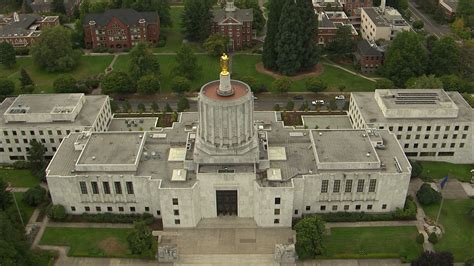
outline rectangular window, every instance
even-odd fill
[[[368,206],[367,204],[367,209],[370,210],[372,210],[373,205],[369,204]]]
[[[415,137],[415,139],[420,139],[420,135],[418,133]]]
[[[460,127],[457,125],[456,125],[454,129],[456,131],[458,131]]]
[[[429,139],[429,135],[425,135],[424,138],[425,139]]]
[[[322,180],[321,193],[327,193],[328,191],[328,186],[329,180]]]
[[[110,189],[109,182],[103,182],[103,186],[104,194],[110,194]]]
[[[161,216],[161,211],[159,210],[157,210],[156,213],[158,216]]]
[[[149,207],[145,207],[145,211],[148,212],[150,211],[150,208]]]
[[[383,204],[382,207],[382,209],[386,209],[387,208],[387,204]]]
[[[437,143],[433,143],[432,146],[432,148],[436,148],[437,147]]]
[[[457,134],[453,134],[452,139],[457,139]]]
[[[179,225],[180,223],[180,219],[175,219],[174,221],[176,225]]]
[[[118,208],[120,212],[123,212],[124,211],[124,207],[120,207]]]
[[[82,194],[86,194],[88,193],[87,190],[86,182],[81,181],[80,183],[79,181],[80,185],[81,192]]]
[[[127,193],[130,194],[134,194],[133,183],[129,181],[127,182],[126,183]]]
[[[418,143],[415,143],[413,146],[414,148],[418,148]]]
[[[346,193],[350,193],[352,190],[352,180],[346,180],[345,187],[345,191]]]
[[[76,210],[75,206],[71,206],[71,211],[76,211]]]
[[[321,211],[325,211],[326,210],[326,206],[325,205],[321,205],[320,208]]]
[[[91,182],[92,192],[94,194],[99,194],[99,191],[97,182],[93,182],[95,181]]]
[[[450,148],[455,148],[455,143],[451,143],[450,146]]]
[[[450,126],[446,126],[445,129],[445,131],[449,131],[450,130]]]
[[[121,183],[119,182],[114,182],[115,192],[117,194],[122,194],[122,192]]]
[[[468,131],[469,130],[469,126],[465,125],[467,126],[464,126],[464,131]]]
[[[97,206],[96,207],[96,211],[99,212],[101,211],[101,207]]]
[[[427,126],[426,129],[427,131],[431,131],[431,126]]]
[[[434,139],[439,139],[439,134],[435,134],[434,137]]]
[[[344,209],[345,211],[349,210],[349,205],[344,205]]]
[[[276,205],[277,205],[281,203],[281,198],[280,197],[276,197],[274,201]]]
[[[306,208],[306,211],[310,211],[311,210],[311,206],[306,206],[305,210]]]
[[[445,148],[446,147],[446,143],[442,143],[441,146],[441,148]]]
[[[333,192],[336,193],[340,192],[340,186],[341,180],[335,180],[334,183]]]
[[[172,201],[173,206],[174,205],[178,205],[178,198],[173,198]]]
[[[412,131],[412,126],[408,126],[407,131]]]
[[[356,205],[355,209],[358,210],[362,209],[361,208],[361,205]]]
[[[174,210],[174,215],[179,215],[179,210]]]
[[[404,143],[404,148],[407,149],[409,148],[409,144],[407,142],[405,145]]]
[[[294,215],[298,215],[299,212],[296,208],[294,211]]]
[[[110,212],[114,211],[113,210],[113,209],[110,205],[108,208],[107,206],[107,211]]]
[[[135,207],[130,207],[130,212],[135,212]]]
[[[90,211],[90,207],[89,206],[85,206],[84,208],[86,212],[89,212]]]
[[[357,192],[363,192],[364,188],[364,184],[365,180],[361,179],[359,180],[358,181],[357,188]]]
[[[274,209],[274,215],[280,215],[280,209]]]
[[[280,223],[280,219],[274,219],[274,224],[279,224]]]
[[[376,179],[371,179],[369,182],[369,192],[375,192],[376,188]]]
[[[403,126],[399,126],[398,129],[398,131],[403,131]]]
[[[338,207],[337,205],[333,205],[332,207],[332,211],[337,211]]]
[[[422,127],[423,126],[417,126],[417,131],[421,131]]]

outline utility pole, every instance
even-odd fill
[[[22,224],[23,226],[24,228],[25,226],[24,221],[19,208],[16,198],[13,191],[13,188],[9,186],[7,189],[11,194],[13,198],[16,208]]]

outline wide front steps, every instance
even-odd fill
[[[273,254],[213,254],[199,255],[180,255],[178,261],[173,264],[177,266],[194,265],[221,265],[232,266],[236,265],[267,266],[274,266],[281,265],[273,260]]]

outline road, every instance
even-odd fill
[[[424,22],[424,28],[427,32],[432,34],[438,37],[439,38],[445,36],[452,34],[451,33],[449,26],[445,25],[441,25],[436,22],[427,15],[422,13],[421,11],[416,8],[416,4],[413,0],[409,0],[408,3],[409,9],[415,18]]]

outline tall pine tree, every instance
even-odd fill
[[[312,69],[318,60],[318,49],[315,43],[316,35],[318,24],[318,20],[316,15],[314,11],[312,0],[297,0],[300,15],[299,15],[302,22],[300,28],[302,32],[300,36],[302,38],[303,48],[302,52],[300,55],[301,70],[305,70]]]
[[[269,12],[267,24],[267,31],[263,48],[263,52],[262,59],[265,68],[273,70],[277,70],[277,66],[276,61],[277,57],[276,46],[277,37],[279,30],[279,23],[282,9],[284,4],[285,4],[286,0],[271,0],[269,4]]]
[[[184,33],[187,39],[191,41],[203,41],[209,37],[211,31],[212,15],[211,11],[212,5],[212,0],[185,0],[184,7],[184,11],[182,14],[182,25]]]

